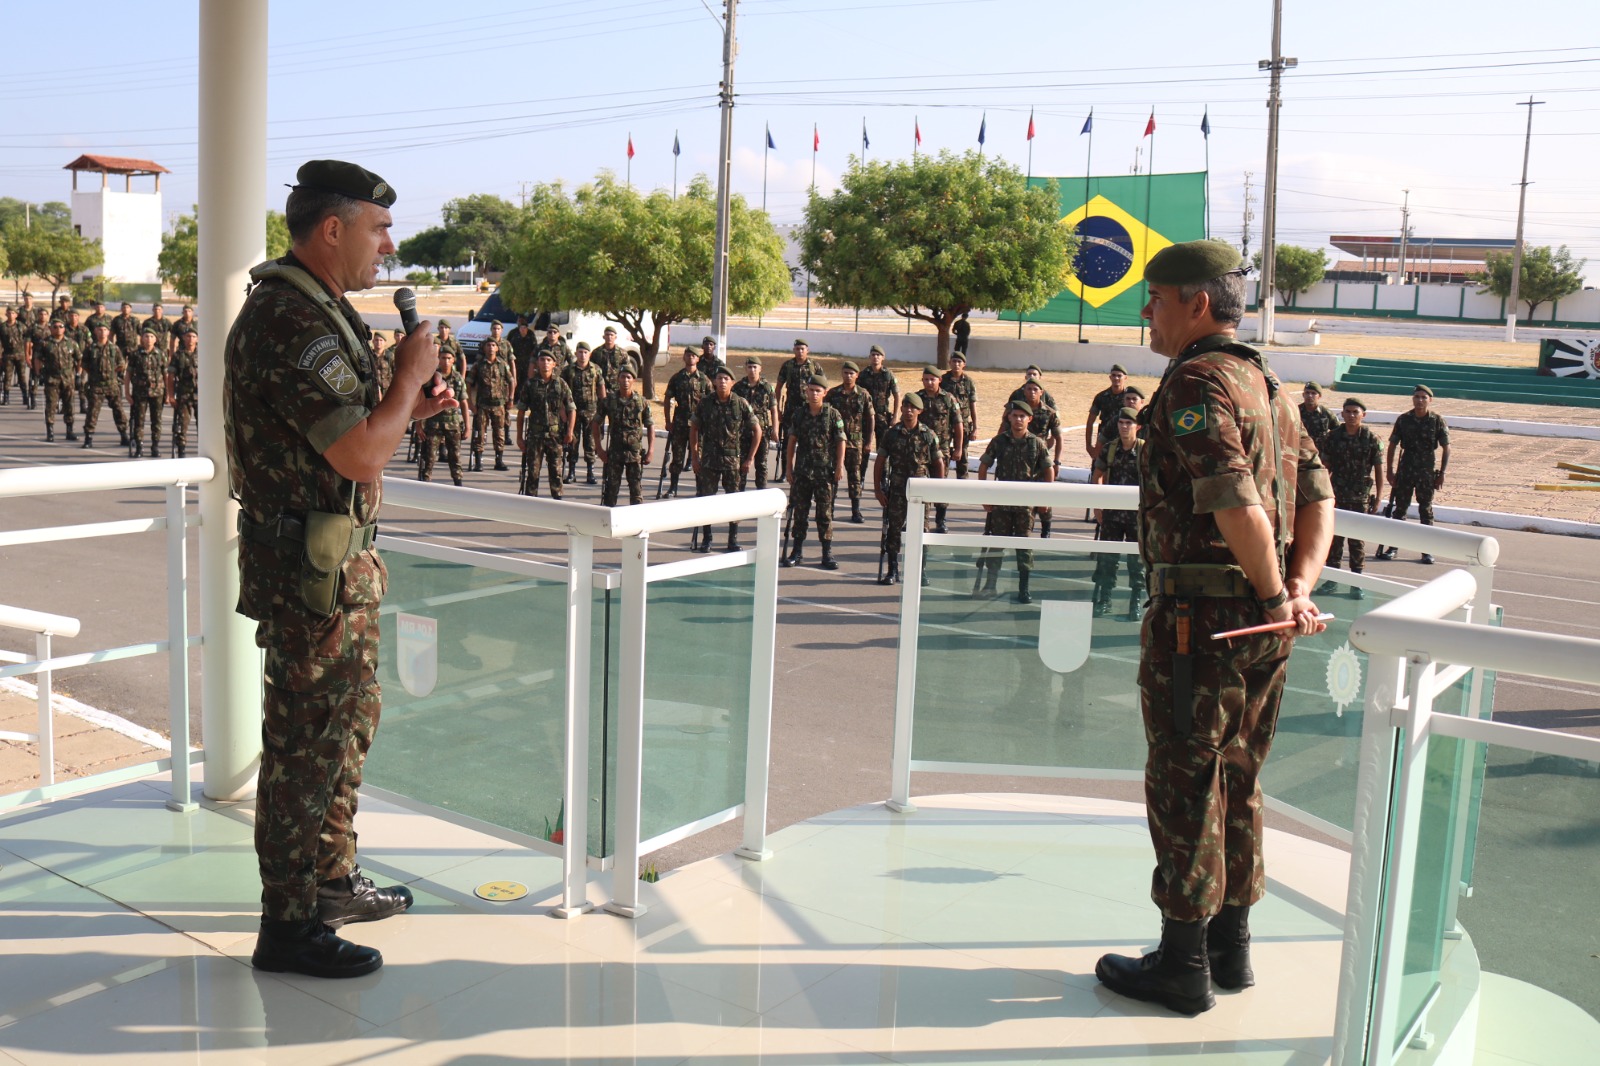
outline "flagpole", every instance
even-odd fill
[[[678,193],[678,174],[679,152],[678,130],[675,130],[674,151],[674,171],[673,200],[676,200]]]
[[[1146,201],[1143,222],[1146,233],[1146,240],[1142,245],[1144,262],[1141,263],[1141,279],[1143,278],[1144,268],[1148,262],[1148,239],[1153,178],[1153,154],[1155,134],[1154,127],[1154,115],[1152,110],[1150,122],[1151,127],[1149,131],[1150,149],[1148,156],[1147,185]],[[1141,280],[1141,307],[1148,300],[1148,282]],[[1145,345],[1145,321],[1141,314],[1140,323],[1140,346]]]
[[[1033,124],[1033,110],[1030,108],[1030,114],[1027,141],[1028,149],[1027,175],[1025,179],[1025,193],[1031,181],[1031,162],[1032,158],[1034,129]],[[1023,336],[1023,312],[1018,310],[1018,325],[1017,336],[1020,341]]]
[[[919,118],[914,115],[914,129],[913,152],[914,159],[918,156],[919,140],[918,135],[920,131]]]
[[[625,171],[626,185],[631,191],[631,162],[633,153],[631,139],[631,131],[628,132],[628,151]]]
[[[762,208],[764,214],[767,210],[767,189],[769,146],[771,141],[770,134],[770,124],[766,129],[766,137],[763,150],[763,165]]]
[[[1092,108],[1086,123],[1088,140],[1087,144],[1086,157],[1084,204],[1086,209],[1091,197],[1090,178],[1092,171],[1092,141],[1093,137]],[[1078,343],[1087,343],[1083,335],[1084,315],[1084,309],[1085,303],[1082,278],[1078,278],[1080,289],[1079,295],[1078,330]]]
[[[1208,118],[1209,110],[1207,106],[1203,120],[1206,126],[1205,133],[1205,177],[1203,187],[1203,193],[1205,205],[1205,235],[1207,239],[1211,239],[1211,205],[1209,193],[1209,129]]]
[[[816,124],[814,122],[813,155],[813,162],[810,187],[810,194],[814,197],[817,154],[820,143]],[[809,330],[809,318],[811,306],[812,279],[808,268],[806,275],[806,295],[805,328]]]

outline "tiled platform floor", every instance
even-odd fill
[[[163,808],[165,782],[152,779],[14,813],[0,821],[0,1063],[364,1063],[679,1063],[730,1064],[1142,1062],[1311,1066],[1328,1058],[1347,864],[1341,852],[1276,832],[1269,841],[1270,898],[1254,913],[1258,989],[1220,996],[1217,1009],[1191,1020],[1111,996],[1093,980],[1093,961],[1107,949],[1133,953],[1151,943],[1157,923],[1146,893],[1152,854],[1139,807],[1109,801],[1018,795],[964,795],[919,800],[920,812],[902,817],[875,806],[846,810],[774,833],[767,863],[711,858],[643,887],[651,910],[636,922],[600,913],[563,922],[545,914],[559,879],[559,863],[423,815],[368,800],[360,819],[365,867],[411,884],[419,902],[410,914],[346,932],[383,950],[387,965],[371,977],[335,982],[254,974],[249,965],[257,896],[248,804],[174,815]],[[515,878],[533,890],[525,901],[493,905],[471,895],[476,884]]]

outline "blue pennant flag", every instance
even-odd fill
[[[1092,109],[1088,116],[1080,131],[1080,135],[1092,133],[1092,128],[1093,114]]]
[[[870,142],[868,136],[865,120],[863,118],[862,142],[863,152],[865,153],[870,147]]]
[[[1208,140],[1211,129],[1209,123],[1209,113],[1207,108],[1203,116],[1200,128],[1203,134]]]
[[[980,146],[984,145],[986,137],[986,114],[985,114],[980,124],[980,128],[977,139]]]
[[[775,150],[776,146],[773,138],[770,132],[770,125],[766,129],[766,147],[769,149]]]
[[[681,150],[677,133],[675,132],[673,149],[673,153],[675,157],[679,156],[681,154]]]

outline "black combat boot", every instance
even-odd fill
[[[1047,513],[1040,515],[1041,539],[1050,539],[1052,534],[1052,524],[1053,514]]]
[[[52,442],[55,440],[53,426],[47,425],[46,442]]]
[[[1422,553],[1420,559],[1420,563],[1430,565],[1434,564],[1434,559],[1431,553]]]
[[[144,446],[142,440],[136,440],[134,443],[133,458],[142,458],[144,453]]]
[[[1325,596],[1334,594],[1337,590],[1337,584],[1331,579],[1323,581],[1317,585],[1313,593],[1316,596]]]
[[[84,449],[88,449],[92,448],[92,436],[87,432],[85,432],[83,442],[81,446]]]
[[[780,567],[792,567],[802,565],[802,551],[804,539],[803,534],[795,534],[789,555],[780,559]]]
[[[864,524],[864,518],[861,511],[860,499],[854,499],[851,501],[852,511],[850,521],[853,524]]]
[[[1031,571],[1022,571],[1019,575],[1019,583],[1018,590],[1015,596],[1015,602],[1026,605],[1033,603],[1029,587]]]
[[[1139,589],[1129,589],[1129,601],[1126,619],[1130,621],[1141,621],[1144,615],[1144,595]]]
[[[594,466],[593,461],[586,460],[587,475],[586,484],[593,486],[598,483],[594,474]]]
[[[347,876],[321,883],[318,888],[318,906],[319,920],[331,929],[336,929],[346,923],[376,921],[407,911],[413,904],[413,893],[404,885],[380,888],[356,866]]]
[[[1111,602],[1112,586],[1096,583],[1094,589],[1094,593],[1092,613],[1094,617],[1105,617],[1111,613]]]
[[[1206,946],[1212,982],[1216,987],[1228,990],[1237,990],[1254,986],[1256,982],[1251,965],[1249,951],[1248,906],[1224,905],[1218,915],[1211,920],[1207,929]]]
[[[736,552],[741,550],[739,539],[739,528],[738,523],[730,523],[728,530],[728,535],[726,547],[726,552]]]
[[[1161,943],[1154,951],[1140,958],[1108,954],[1101,957],[1096,966],[1096,977],[1111,990],[1130,998],[1156,1003],[1176,1012],[1193,1016],[1215,1007],[1206,946],[1207,920],[1184,923],[1164,918]]]
[[[834,571],[839,569],[839,565],[832,555],[831,542],[826,540],[822,542],[822,554],[820,566],[822,570]]]
[[[473,451],[468,466],[468,472],[477,472],[481,471],[481,453],[477,451]]]
[[[302,922],[263,919],[251,962],[255,969],[270,972],[287,972],[327,978],[343,978],[363,976],[380,969],[383,957],[376,949],[353,944],[338,937],[329,926],[315,919]]]
[[[680,473],[675,471],[670,473],[670,483],[669,488],[666,494],[666,498],[676,498],[679,484]]]
[[[69,442],[75,442],[79,439],[72,426],[67,426],[66,440]]]
[[[120,446],[126,448],[129,446],[130,442],[128,434],[125,430],[119,430],[120,438]]]
[[[176,457],[181,459],[186,458],[187,452],[186,445],[179,445],[177,448],[177,452]]]
[[[936,519],[934,532],[938,534],[945,534],[948,532],[946,523],[947,505],[943,504],[935,504],[935,517]]]
[[[899,577],[898,568],[898,562],[895,558],[890,558],[887,563],[887,567],[883,576],[879,579],[878,584],[885,586],[890,586],[896,583]]]

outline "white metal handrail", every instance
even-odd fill
[[[119,490],[136,488],[163,487],[179,484],[196,485],[210,481],[215,475],[215,466],[209,458],[194,458],[142,461],[137,463],[117,462],[91,463],[72,466],[19,467],[0,470],[0,498]]]

